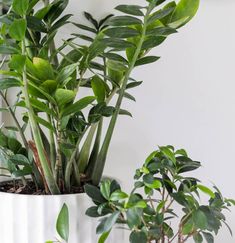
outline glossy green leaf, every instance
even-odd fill
[[[113,17],[108,21],[108,25],[113,26],[122,26],[137,25],[141,25],[142,23],[143,22],[139,19],[131,16],[116,16],[118,17]]]
[[[182,24],[177,27],[180,27],[184,25],[188,22],[194,17],[198,10],[199,6],[200,0],[180,0],[180,1],[177,5],[172,15],[170,22],[171,23],[182,19],[188,17]]]
[[[113,201],[117,201],[122,200],[127,198],[129,196],[124,192],[123,192],[120,190],[116,191],[111,194],[110,200]]]
[[[51,115],[55,116],[55,112],[46,104],[44,102],[40,101],[39,100],[34,98],[30,98],[30,102],[32,106],[42,112],[44,112],[50,115]]]
[[[141,223],[141,216],[143,209],[135,207],[131,207],[133,208],[129,208],[126,213],[127,217],[127,223],[130,229],[134,228],[136,226],[140,225]]]
[[[84,189],[87,195],[94,201],[100,203],[104,203],[108,201],[102,196],[102,195],[99,189],[95,186],[88,184],[87,183],[84,187]]]
[[[34,16],[27,16],[27,27],[32,30],[35,31],[39,31],[43,33],[47,33],[47,28],[43,21]]]
[[[52,131],[56,131],[55,130],[52,124],[47,121],[44,119],[38,116],[35,116],[35,120],[40,124],[42,125],[48,129]]]
[[[119,114],[120,115],[124,115],[128,116],[133,117],[131,113],[128,111],[124,109],[120,109]]]
[[[130,243],[147,243],[147,236],[144,232],[140,231],[133,231],[130,235]]]
[[[26,14],[29,6],[29,0],[14,0],[12,4],[12,7],[14,11],[18,14],[22,16]]]
[[[120,212],[116,211],[112,214],[112,215],[102,220],[98,227],[97,228],[96,232],[97,234],[101,234],[105,232],[109,232],[110,230],[116,222],[120,214]]]
[[[194,228],[194,224],[192,218],[188,219],[190,220],[186,220],[188,221],[183,225],[182,230],[183,235],[189,235],[191,232],[192,234],[192,232]]]
[[[148,20],[148,24],[151,24],[155,21],[163,18],[169,15],[174,9],[175,8],[171,8],[167,9],[159,10],[151,15]]]
[[[15,178],[27,176],[32,174],[32,168],[29,166],[24,166],[24,168],[20,170],[15,170],[17,171],[12,172],[12,176],[16,177]]]
[[[144,16],[143,12],[141,10],[143,7],[136,5],[120,5],[115,8],[115,9],[124,13],[130,14],[131,15],[140,16]]]
[[[100,189],[102,195],[105,199],[109,200],[110,196],[110,191],[111,193],[110,188],[111,182],[109,180],[105,180],[101,182]]]
[[[63,85],[64,80],[65,80],[73,74],[76,70],[78,66],[78,64],[76,63],[74,64],[72,64],[65,67],[60,71],[57,77],[58,84],[59,83]]]
[[[176,159],[174,153],[175,152],[172,152],[170,148],[166,147],[159,147],[161,152],[169,159],[175,164],[176,163]]]
[[[104,53],[103,56],[108,59],[111,60],[119,62],[124,64],[128,64],[128,62],[125,58],[118,54],[114,53]]]
[[[11,78],[4,78],[0,79],[0,90],[3,90],[14,87],[19,87],[21,86],[21,82],[17,79]]]
[[[208,195],[212,198],[215,198],[215,195],[213,191],[207,187],[202,185],[197,185],[197,188],[201,190],[203,192]]]
[[[108,47],[117,48],[117,49],[124,50],[127,48],[129,48],[135,46],[133,43],[123,40],[115,38],[105,38],[101,41]]]
[[[26,20],[24,19],[16,19],[11,25],[9,29],[9,33],[12,38],[18,41],[22,41],[25,37],[26,29]]]
[[[54,73],[53,69],[51,65],[47,60],[41,58],[35,57],[33,59],[34,75],[38,78],[43,81],[49,80],[53,80],[54,78]]]
[[[207,223],[207,218],[203,211],[199,209],[194,212],[193,213],[193,220],[195,227],[199,228],[197,229],[202,229],[202,230],[206,229]]]
[[[203,242],[203,238],[201,234],[199,233],[193,235],[193,240],[194,238],[195,243],[202,243]]]
[[[17,165],[28,166],[30,165],[30,163],[28,159],[28,158],[23,155],[19,154],[16,154],[12,156],[11,155],[10,160],[11,162]]]
[[[8,64],[11,69],[16,70],[20,72],[23,70],[25,64],[26,58],[25,56],[14,54],[16,55],[12,55],[11,59],[9,63],[10,64]]]
[[[54,94],[52,93],[56,90],[58,83],[54,80],[47,80],[41,84],[40,87],[42,89],[46,92],[50,94]]]
[[[148,64],[153,63],[160,59],[160,57],[154,56],[148,56],[144,57],[136,61],[135,66],[139,66]]]
[[[59,107],[61,107],[69,103],[73,102],[74,98],[75,100],[76,93],[74,91],[63,89],[57,89],[55,93],[55,98]]]
[[[166,38],[167,37],[161,36],[151,36],[147,38],[144,42],[142,46],[142,49],[150,49],[158,46],[164,42]]]
[[[96,75],[96,76],[93,77],[91,81],[91,86],[96,97],[97,97],[97,100],[100,104],[100,102],[104,102],[105,100],[106,94],[106,90],[105,85],[103,81],[100,77]]]
[[[211,233],[203,232],[202,233],[204,237],[207,242],[208,243],[214,243],[214,237]]]
[[[68,241],[69,237],[69,210],[66,204],[64,204],[60,212],[57,220],[56,227],[58,233],[63,240]]]
[[[90,104],[96,99],[94,96],[88,96],[83,98],[71,105],[66,107],[66,109],[62,111],[63,116],[66,116],[80,111],[85,108]]]
[[[98,241],[98,243],[104,243],[107,239],[110,234],[111,231],[109,231],[104,233],[103,233],[100,237]]]
[[[4,44],[0,44],[0,54],[16,54],[20,52],[19,50],[14,47]]]
[[[140,33],[136,30],[132,28],[124,27],[116,27],[118,28],[114,27],[116,28],[110,28],[104,31],[105,34],[110,37],[115,38],[127,38],[134,37],[140,35]]]

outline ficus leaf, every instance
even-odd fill
[[[69,237],[69,212],[68,208],[66,204],[64,204],[60,212],[57,220],[56,227],[58,233],[63,240],[68,241]]]

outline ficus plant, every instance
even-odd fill
[[[227,227],[232,235],[232,232],[228,224],[224,215],[224,211],[235,205],[235,200],[225,198],[215,185],[212,190],[206,186],[198,179],[192,176],[192,172],[200,168],[202,163],[190,159],[184,149],[176,150],[171,146],[165,146],[158,149],[149,155],[141,168],[137,169],[134,177],[135,181],[133,189],[129,194],[121,190],[120,185],[114,180],[104,180],[101,182],[100,189],[92,185],[87,184],[85,187],[86,192],[91,198],[95,205],[91,207],[87,210],[86,214],[91,217],[102,218],[97,228],[97,234],[101,234],[99,243],[105,242],[113,227],[117,224],[121,228],[128,228],[130,232],[129,242],[133,243],[148,243],[152,242],[161,243],[169,243],[174,242],[183,243],[193,238],[195,243],[207,242],[214,243],[214,236],[216,236],[224,223]],[[204,195],[209,199],[204,201]]]
[[[162,44],[168,37],[190,21],[196,13],[199,5],[199,0],[182,0],[165,4],[165,0],[150,0],[144,1],[148,6],[126,5],[120,5],[115,8],[123,14],[119,16],[110,15],[98,22],[90,13],[84,13],[89,25],[77,23],[71,20],[71,14],[63,15],[64,10],[68,4],[68,0],[55,0],[51,2],[47,0],[15,0],[3,3],[6,13],[0,17],[1,26],[0,31],[0,54],[4,55],[1,65],[0,94],[6,108],[2,108],[1,112],[8,112],[13,118],[14,126],[3,125],[0,131],[0,156],[4,165],[3,169],[17,179],[21,178],[24,186],[28,184],[25,176],[30,176],[36,188],[48,194],[56,194],[77,192],[87,181],[97,186],[101,180],[109,147],[116,123],[119,115],[132,115],[129,111],[121,109],[123,98],[135,100],[128,90],[138,86],[142,83],[132,78],[132,71],[139,66],[156,62],[160,57],[149,55],[152,49]],[[76,33],[72,33],[60,46],[56,46],[55,37],[60,28],[68,24],[76,26]],[[15,101],[9,101],[9,93],[12,88],[17,88],[18,92]],[[91,96],[81,96],[80,90],[85,88],[91,90]],[[107,129],[103,126],[103,120],[107,117],[111,117]],[[116,102],[115,106],[108,105],[112,99]]]

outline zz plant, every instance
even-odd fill
[[[200,180],[186,173],[199,169],[201,165],[200,162],[191,160],[184,149],[176,150],[171,146],[162,147],[150,154],[141,168],[136,170],[134,187],[130,194],[124,192],[116,181],[105,180],[101,182],[100,189],[88,184],[84,188],[96,205],[89,208],[86,213],[88,216],[102,218],[97,228],[97,234],[101,234],[99,243],[105,242],[113,227],[116,223],[125,228],[127,227],[130,231],[130,243],[148,243],[152,242],[161,243],[169,243],[174,242],[183,243],[193,238],[195,243],[202,243],[204,240],[209,243],[214,243],[214,235],[217,235],[223,223],[227,226],[232,235],[232,233],[226,221],[223,211],[228,209],[235,204],[234,200],[224,198],[219,189],[215,185],[212,190],[201,183]],[[208,197],[208,201],[200,199],[203,193]]]
[[[72,22],[70,14],[62,15],[69,0],[55,0],[51,2],[47,0],[14,0],[10,5],[8,0],[4,6],[7,12],[0,17],[1,26],[0,33],[0,53],[4,56],[1,65],[0,94],[7,108],[0,109],[4,112],[9,112],[15,123],[14,127],[5,126],[0,129],[0,155],[5,169],[15,178],[21,178],[25,186],[28,182],[24,177],[30,175],[36,187],[41,189],[46,193],[57,194],[74,192],[88,181],[97,186],[101,180],[109,147],[116,123],[119,114],[132,115],[127,111],[122,109],[122,102],[124,98],[135,99],[127,90],[142,84],[132,78],[132,71],[139,66],[155,62],[160,57],[148,55],[150,51],[164,42],[170,34],[176,33],[178,29],[190,21],[197,11],[200,0],[181,0],[177,3],[173,1],[164,5],[165,0],[147,0],[147,6],[127,5],[120,5],[115,8],[123,14],[119,16],[110,15],[100,21],[95,20],[89,13],[85,13],[89,26]],[[60,46],[56,47],[54,39],[61,26],[72,24],[78,28],[78,32],[71,35]],[[9,92],[13,87],[17,87],[18,93],[14,102],[9,102]],[[87,88],[92,91],[91,96],[81,97],[80,90]],[[103,126],[104,117],[111,117],[107,131]],[[109,105],[112,98],[117,102],[114,107]],[[44,6],[38,9],[43,2]]]

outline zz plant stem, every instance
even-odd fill
[[[34,117],[35,116],[34,111],[31,105],[28,92],[28,87],[27,74],[26,65],[24,65],[23,76],[23,86],[24,86],[23,90],[25,97],[25,101],[27,109],[28,107],[28,112],[29,120],[31,125],[32,131],[40,161],[42,166],[46,181],[50,191],[53,194],[60,194],[60,191],[55,181],[51,170],[48,163],[47,158],[44,151],[44,148],[40,133],[37,122],[36,121]],[[25,40],[23,40],[22,43],[22,55],[24,56],[26,55],[26,51]],[[26,19],[25,15],[23,19]]]
[[[147,27],[147,22],[150,14],[153,8],[153,3],[150,3],[145,16],[144,19],[143,27],[141,37],[137,45],[137,47],[134,55],[127,71],[124,78],[122,87],[119,94],[117,102],[115,108],[115,112],[111,119],[105,138],[95,165],[92,176],[92,181],[94,185],[98,185],[101,179],[103,172],[106,160],[107,154],[111,140],[113,134],[117,119],[125,92],[128,80],[129,80],[130,76],[131,73],[135,66],[135,64],[138,59],[143,44],[145,39]]]

